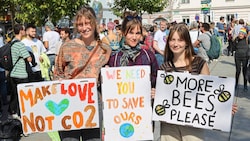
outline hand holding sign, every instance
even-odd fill
[[[231,123],[232,109],[229,107],[232,107],[234,92],[234,78],[221,78],[216,76],[198,75],[193,75],[185,73],[179,73],[175,72],[166,74],[164,71],[158,71],[157,83],[156,88],[156,96],[154,102],[153,120],[157,120],[163,121],[174,124],[184,125],[188,125],[200,128],[212,129],[216,129],[224,131],[229,131]],[[221,117],[224,116],[229,117],[222,120]],[[237,109],[234,105],[233,112]]]

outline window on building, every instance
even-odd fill
[[[112,18],[109,18],[109,22],[112,22]]]
[[[227,14],[226,17],[226,22],[228,22],[228,23],[232,20],[230,19],[235,17],[234,14]]]
[[[101,22],[106,24],[106,18],[103,18],[102,20],[103,21]]]
[[[183,20],[182,21],[187,24],[190,24],[190,17],[188,16],[183,16],[182,18]]]
[[[184,4],[190,3],[190,0],[181,0],[181,3]]]

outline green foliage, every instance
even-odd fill
[[[3,5],[0,9],[0,15],[2,14],[3,15],[7,13],[4,13],[4,12],[6,8],[13,13],[16,20],[21,22],[22,23],[30,23],[32,22],[39,26],[44,24],[47,19],[49,19],[53,21],[51,22],[55,22],[65,16],[69,16],[71,18],[74,16],[76,11],[83,5],[90,2],[90,0],[33,0],[35,1],[27,0],[0,0],[1,6],[3,2]],[[13,5],[13,8],[11,8],[11,5]]]
[[[122,16],[122,14],[124,11],[128,11],[128,10],[137,12],[138,13],[141,15],[145,12],[149,13],[150,14],[164,10],[168,4],[168,1],[170,0],[114,0],[114,2],[111,8],[114,14],[118,16]]]

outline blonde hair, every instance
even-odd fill
[[[94,36],[96,40],[97,40],[101,39],[99,38],[99,34],[97,30],[97,25],[96,16],[94,11],[91,7],[87,6],[83,6],[76,14],[75,18],[74,27],[75,27],[79,26],[77,25],[77,21],[81,19],[83,17],[84,17],[90,20],[90,24],[94,26],[95,27]]]
[[[100,46],[104,51],[105,54],[107,52],[106,48],[104,48],[100,39],[98,30],[97,25],[98,25],[96,20],[96,16],[94,11],[93,8],[90,7],[86,5],[84,6],[76,13],[74,26],[75,28],[78,26],[77,23],[78,25],[77,21],[81,19],[83,17],[84,17],[90,20],[90,24],[94,26],[95,27],[94,36],[95,40],[97,40],[98,46]]]

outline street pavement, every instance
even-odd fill
[[[232,129],[230,133],[212,130],[205,130],[205,141],[249,141],[250,139],[250,108],[250,95],[250,87],[248,87],[248,92],[243,92],[243,81],[242,74],[241,74],[239,82],[240,85],[238,89],[235,94],[235,103],[237,103],[238,107],[238,111],[233,118],[232,123]],[[214,61],[209,64],[211,75],[217,76],[230,77],[234,77],[235,75],[235,70],[234,57],[232,56],[222,56],[216,61]],[[51,141],[51,140],[47,134],[48,133],[34,133],[36,134],[32,134],[27,137],[23,137],[22,136],[21,141]],[[159,124],[156,124],[155,136],[155,140],[153,141],[160,141],[159,136]],[[223,118],[228,118],[226,117],[220,117]]]

